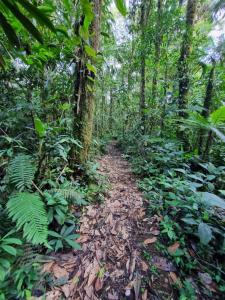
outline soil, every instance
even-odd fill
[[[122,156],[121,152],[116,148],[116,144],[112,143],[108,148],[107,153],[99,161],[100,165],[99,172],[107,177],[110,185],[110,189],[105,197],[105,201],[101,204],[87,206],[80,220],[80,236],[78,240],[83,250],[75,250],[65,254],[57,255],[54,260],[44,265],[44,271],[48,272],[53,276],[55,284],[46,295],[46,300],[55,299],[95,300],[100,299],[116,300],[129,299],[142,300],[151,299],[155,300],[162,299],[177,299],[172,285],[177,281],[176,269],[157,249],[157,237],[159,233],[159,226],[160,216],[155,215],[150,218],[146,216],[145,201],[137,186],[137,180],[131,171],[130,165]]]

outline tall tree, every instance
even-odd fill
[[[179,112],[178,114],[180,118],[187,118],[186,108],[187,110],[188,98],[189,84],[190,80],[189,75],[189,67],[188,60],[190,56],[193,35],[194,23],[196,12],[197,4],[198,0],[188,0],[187,4],[186,19],[186,27],[181,47],[180,57],[178,63],[178,71],[179,89],[178,104]],[[179,130],[178,133],[179,138],[184,141],[184,144],[187,145],[187,139],[185,136],[184,132]]]
[[[77,58],[78,57],[76,65],[76,74],[74,90],[74,133],[79,140],[80,140],[82,144],[82,149],[77,153],[73,152],[72,162],[85,163],[88,159],[91,142],[93,125],[93,121],[95,102],[93,89],[95,74],[95,68],[92,64],[94,64],[96,57],[95,57],[99,47],[100,28],[101,14],[102,0],[95,0],[89,4],[93,4],[93,14],[94,14],[89,34],[90,38],[90,45],[85,45],[79,48],[76,54]],[[85,26],[85,18],[90,17],[89,16],[82,16],[81,23],[82,26]],[[90,64],[85,63],[89,60],[92,63]]]
[[[151,1],[147,2],[144,0],[142,0],[141,7],[140,22],[141,40],[141,44],[140,65],[140,73],[141,77],[140,84],[140,104],[139,102],[140,110],[141,124],[144,132],[145,130],[145,111],[144,111],[146,107],[145,97],[146,75],[146,55],[145,42],[146,36],[145,38],[146,32],[145,33],[146,25],[149,16],[151,4]]]
[[[152,91],[152,96],[154,102],[157,92],[157,88],[158,70],[159,66],[160,54],[162,39],[162,6],[163,2],[162,0],[158,0],[157,5],[157,19],[155,31],[155,42],[154,40],[155,48],[154,69],[153,72]]]

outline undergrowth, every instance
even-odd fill
[[[140,177],[138,184],[146,199],[149,216],[156,215],[161,216],[159,243],[158,247],[163,254],[168,256],[177,268],[181,284],[175,286],[179,291],[180,299],[199,299],[204,296],[208,299],[221,299],[225,289],[225,274],[224,270],[225,252],[225,238],[224,219],[225,203],[224,199],[225,193],[225,171],[224,162],[221,156],[225,147],[213,149],[211,160],[206,162],[200,159],[193,153],[185,153],[179,143],[170,139],[149,136],[133,135],[120,139],[119,144],[125,154],[125,157],[131,161],[134,173]]]

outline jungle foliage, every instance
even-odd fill
[[[28,299],[32,296],[41,296],[49,287],[51,279],[40,276],[41,264],[49,259],[51,253],[81,248],[76,241],[80,215],[84,206],[93,201],[102,202],[107,181],[97,172],[98,165],[92,160],[102,152],[109,141],[116,138],[139,178],[139,187],[144,192],[149,214],[156,214],[161,217],[158,248],[177,265],[182,283],[176,286],[181,300],[198,298],[199,289],[207,299],[219,299],[225,290],[225,275],[224,271],[225,241],[224,219],[225,203],[225,161],[224,157],[225,143],[225,92],[224,63],[225,59],[224,18],[224,1],[192,0],[183,1],[173,0],[114,0],[78,0],[74,1],[64,0],[5,0],[0,2],[0,109],[0,299]],[[174,252],[168,252],[168,246],[180,244]],[[209,281],[205,282],[199,274],[207,274]]]

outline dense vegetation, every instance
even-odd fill
[[[225,195],[225,134],[225,91],[224,65],[225,61],[224,16],[224,1],[192,0],[133,0],[126,4],[123,0],[110,1],[92,0],[46,0],[40,1],[18,0],[0,1],[0,87],[1,93],[0,110],[0,191],[0,299],[28,299],[38,291],[42,293],[48,288],[49,282],[40,275],[41,263],[47,260],[50,254],[72,248],[79,249],[76,231],[83,206],[94,201],[103,202],[103,193],[106,188],[105,180],[97,171],[97,165],[93,161],[111,139],[116,139],[126,158],[131,161],[134,173],[139,176],[139,186],[145,196],[149,215],[157,214],[160,218],[160,235],[157,244],[158,249],[168,256],[178,268],[181,282],[176,285],[180,299],[197,299],[199,290],[208,299],[220,299],[225,289],[225,231],[224,227]]]

